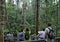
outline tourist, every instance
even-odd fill
[[[20,30],[18,35],[19,41],[24,41],[24,36],[23,29],[21,29],[21,32]]]

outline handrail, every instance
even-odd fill
[[[60,37],[56,37],[55,39],[60,39]]]

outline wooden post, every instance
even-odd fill
[[[0,42],[4,42],[4,31],[3,33],[4,27],[4,23],[5,11],[5,0],[0,0]]]

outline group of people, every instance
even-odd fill
[[[48,27],[42,30],[43,31],[38,31],[38,34],[39,40],[42,39],[43,39],[47,42],[47,41],[50,42],[54,42],[55,36],[55,34],[53,28],[51,27],[51,23],[48,23]]]
[[[18,34],[15,30],[13,34],[12,34],[9,32],[4,36],[5,40],[5,42],[12,42],[13,39],[13,42],[17,42],[26,40],[30,40],[29,39],[31,36],[31,40],[35,40],[34,36],[35,37],[39,38],[37,39],[39,40],[43,39],[44,40],[47,42],[47,41],[52,42],[53,42],[54,38],[55,38],[55,34],[53,28],[52,28],[50,23],[48,23],[48,27],[42,30],[43,31],[38,31],[38,35],[34,35],[35,34],[35,32],[32,37],[29,33],[29,29],[27,28],[24,34],[23,29],[21,29],[21,32],[20,30]],[[12,38],[12,36],[13,36],[13,37]]]
[[[6,34],[5,33],[4,40],[6,42],[17,42],[27,40],[29,40],[29,29],[27,28],[24,34],[23,29],[21,29],[17,34],[16,29],[13,33],[13,34],[9,32]]]

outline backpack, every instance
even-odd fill
[[[50,39],[54,39],[55,38],[55,34],[53,29],[47,28],[50,30],[48,34],[48,38]]]
[[[29,34],[27,32],[25,35],[25,39],[28,40],[29,38]]]

